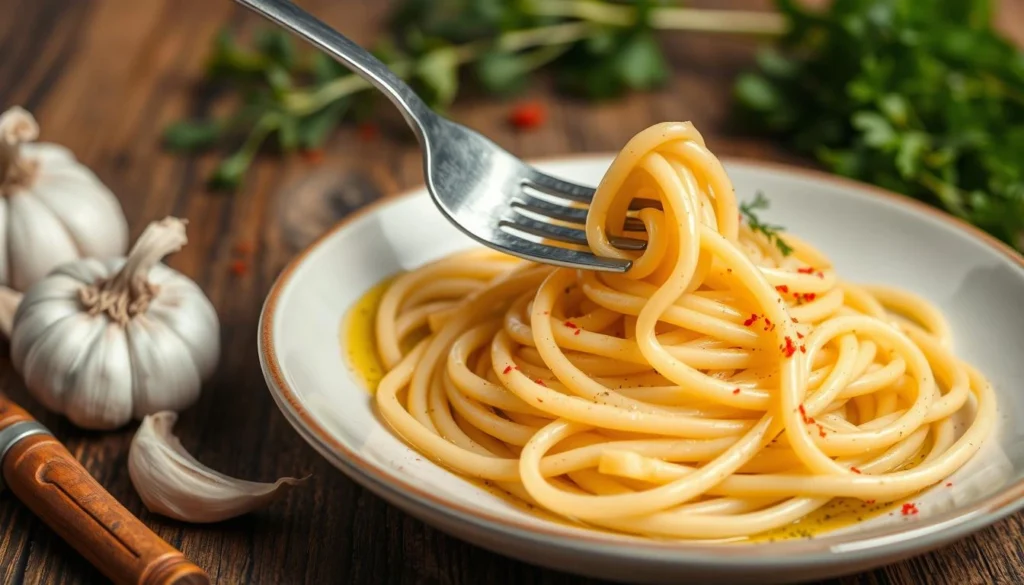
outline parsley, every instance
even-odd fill
[[[790,27],[777,49],[760,54],[757,71],[740,76],[735,86],[739,117],[744,126],[777,137],[796,150],[810,154],[835,173],[862,180],[928,202],[1022,249],[1024,226],[1024,54],[992,28],[993,6],[989,0],[836,0],[825,11],[813,11],[792,0],[776,0]]]
[[[762,222],[755,212],[759,210],[767,210],[770,206],[769,200],[764,196],[762,192],[757,192],[753,201],[741,204],[740,209],[741,214],[743,215],[752,231],[762,233],[772,243],[777,247],[783,256],[787,256],[793,252],[792,247],[787,244],[784,239],[780,236],[780,232],[784,231],[783,227],[769,224]]]
[[[928,202],[1024,250],[1024,55],[992,27],[992,0],[834,0],[824,11],[805,8],[796,0],[776,0],[777,13],[670,7],[657,0],[627,3],[610,0],[397,0],[386,35],[376,44],[375,53],[435,108],[445,109],[468,82],[495,96],[523,91],[532,77],[543,69],[560,89],[594,101],[658,87],[671,75],[658,41],[658,31],[695,31],[751,35],[782,35],[777,45],[759,55],[756,68],[735,80],[736,120],[742,128],[776,137],[795,150],[812,156],[832,171]],[[371,115],[377,101],[368,84],[319,52],[297,50],[288,34],[276,29],[259,33],[247,48],[229,33],[217,36],[209,62],[204,103],[217,112],[220,96],[238,106],[222,118],[181,121],[165,130],[165,144],[185,153],[218,147],[229,150],[210,180],[216,187],[235,188],[244,178],[253,160],[269,141],[283,152],[320,149],[339,125]]]
[[[373,52],[405,80],[433,107],[442,111],[455,100],[466,80],[493,95],[509,95],[525,89],[530,76],[544,68],[561,90],[592,100],[613,98],[627,92],[657,88],[669,78],[669,68],[654,34],[659,30],[680,30],[740,34],[779,34],[783,24],[781,16],[771,13],[693,9],[661,6],[660,0],[640,0],[629,4],[598,0],[400,0],[390,16],[387,32],[376,45]],[[255,157],[268,141],[283,152],[320,149],[340,124],[371,115],[378,99],[368,84],[326,56],[312,50],[298,51],[291,36],[278,28],[257,33],[251,46],[242,46],[234,35],[223,31],[217,36],[208,62],[204,103],[224,100],[238,106],[224,117],[187,120],[169,126],[163,135],[168,149],[192,153],[213,148],[233,149],[212,173],[211,186],[230,189],[240,184]]]

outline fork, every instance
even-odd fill
[[[293,32],[341,63],[380,90],[397,106],[423,148],[426,185],[434,202],[448,220],[468,235],[487,246],[529,260],[566,267],[624,273],[632,265],[630,260],[597,256],[588,250],[584,226],[594,189],[545,174],[525,163],[480,134],[433,112],[414,91],[383,63],[360,46],[288,0],[236,0],[242,4]],[[647,241],[616,235],[609,240],[615,247],[625,250],[643,250]],[[630,216],[623,226],[628,231],[642,231],[642,222]],[[659,203],[634,201],[633,209]]]

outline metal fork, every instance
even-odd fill
[[[588,251],[584,225],[594,189],[547,175],[528,165],[478,133],[436,114],[387,66],[358,45],[288,0],[236,0],[242,4],[297,34],[359,75],[385,94],[399,109],[423,148],[426,185],[436,205],[451,222],[467,234],[485,245],[522,258],[561,266],[623,273],[630,268],[631,261],[597,256]],[[621,249],[644,249],[645,240],[616,236],[610,243]],[[635,218],[628,218],[624,227],[628,230],[642,230],[642,223]]]

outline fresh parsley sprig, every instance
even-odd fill
[[[591,99],[608,99],[629,91],[655,88],[668,78],[668,67],[654,35],[659,29],[744,34],[780,34],[782,18],[775,14],[665,7],[655,0],[644,0],[627,4],[596,0],[402,0],[391,15],[387,33],[373,51],[435,108],[444,109],[456,98],[460,88],[460,71],[466,70],[471,81],[491,94],[508,95],[524,89],[530,76],[541,68],[550,71],[560,89]],[[322,54],[297,50],[290,36],[277,29],[260,32],[249,46],[243,46],[236,37],[225,32],[217,36],[207,70],[207,85],[238,106],[224,117],[181,121],[165,130],[165,145],[177,151],[195,152],[216,147],[235,149],[214,170],[210,184],[224,188],[236,188],[261,148],[270,140],[282,152],[319,149],[342,121],[368,116],[374,101],[368,84]]]
[[[841,0],[822,11],[812,11],[791,0],[776,0],[790,27],[778,48],[760,54],[758,71],[741,76],[735,86],[743,126],[776,136],[795,149],[812,155],[833,171],[929,202],[1024,250],[1024,53],[993,29],[994,7],[990,0]]]
[[[748,224],[752,231],[761,233],[772,243],[775,245],[783,256],[788,256],[793,252],[793,248],[784,240],[780,233],[784,231],[784,227],[765,223],[759,218],[756,212],[760,210],[767,210],[770,206],[770,202],[759,190],[752,201],[740,204],[740,211],[743,217],[747,220]]]

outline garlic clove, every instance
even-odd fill
[[[21,372],[29,388],[46,390],[33,393],[46,407],[60,413],[66,413],[65,404],[68,392],[75,377],[76,367],[90,346],[102,332],[105,320],[78,313],[66,318],[47,329],[29,348]],[[20,333],[20,323],[15,333],[16,338]]]
[[[235,479],[215,471],[200,463],[186,451],[172,431],[177,415],[172,412],[161,412],[144,418],[131,444],[128,459],[129,476],[144,504],[149,511],[182,521],[200,523],[216,522],[241,515],[266,505],[283,495],[291,486],[300,485],[308,479],[283,478],[274,483],[261,483]]]
[[[134,378],[133,411],[136,418],[164,410],[181,411],[195,402],[200,393],[201,378],[188,347],[175,333],[162,323],[145,315],[138,315],[125,326],[132,365],[132,374]]]
[[[93,318],[104,323],[99,333],[86,348],[73,373],[68,375],[67,391],[64,397],[64,411],[69,420],[82,428],[99,429],[116,429],[132,419],[132,365],[125,332],[122,327],[104,318]]]
[[[27,142],[23,141],[20,145],[20,151],[23,156],[38,161],[42,166],[59,165],[63,165],[69,163],[78,163],[77,159],[70,149],[58,144],[52,143],[45,143]]]
[[[11,283],[11,277],[8,259],[8,220],[9,206],[6,197],[0,197],[0,284],[5,285]]]
[[[76,301],[61,301],[48,303],[31,312],[26,312],[26,305],[27,301],[23,299],[15,316],[15,324],[11,339],[11,358],[15,368],[24,363],[30,351],[43,334],[49,329],[51,325],[81,315],[81,311]]]
[[[4,286],[0,286],[0,332],[9,339],[11,338],[13,323],[16,312],[23,298],[23,294],[19,292]]]
[[[159,264],[152,269],[150,281],[160,288],[160,294],[154,298],[149,307],[147,315],[161,322],[174,332],[187,346],[201,378],[205,379],[212,374],[219,360],[220,348],[219,323],[215,308],[195,283],[182,277],[175,271]]]
[[[128,226],[116,197],[90,170],[77,162],[73,157],[67,158],[56,156],[46,156],[45,173],[41,173],[31,188],[32,195],[44,204],[59,220],[77,245],[80,256],[87,257],[104,258],[118,256],[126,249],[128,241]],[[37,145],[32,149],[21,149],[25,156],[39,155],[54,149],[65,150],[52,144]]]
[[[55,215],[41,201],[23,192],[18,192],[8,196],[8,229],[10,282],[14,288],[23,291],[61,264],[77,259],[79,254],[74,242],[67,231]]]

